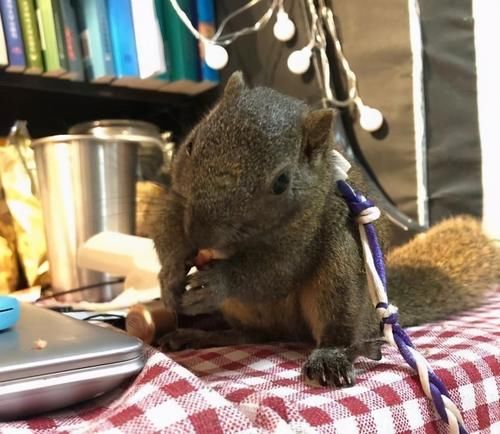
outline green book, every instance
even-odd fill
[[[36,0],[37,10],[37,16],[39,25],[41,40],[42,51],[45,63],[45,75],[52,76],[60,76],[66,72],[65,65],[61,64],[59,53],[54,15],[54,12],[52,6],[52,0]]]
[[[17,0],[19,14],[25,49],[26,61],[26,68],[25,73],[32,74],[41,74],[44,69],[42,54],[40,35],[33,0]]]
[[[69,70],[66,45],[64,31],[64,26],[63,21],[62,14],[59,2],[56,0],[52,0],[53,20],[54,18],[55,33],[57,42],[58,54],[60,63],[63,69],[67,71]]]
[[[187,80],[194,81],[199,81],[199,64],[198,45],[196,39],[181,21],[172,6],[169,0],[160,0],[156,2],[156,7],[163,39],[167,46],[171,69],[169,74],[171,81]],[[178,0],[179,5],[188,16],[193,21],[195,14],[192,0]]]

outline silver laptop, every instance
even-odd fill
[[[91,324],[84,321],[67,317],[62,314],[28,304],[22,304],[20,319],[14,327],[0,333],[0,420],[4,421],[28,417],[35,414],[62,408],[98,396],[118,386],[125,380],[138,373],[144,366],[143,345],[141,341],[118,331]],[[45,348],[40,348],[44,340],[46,344]]]

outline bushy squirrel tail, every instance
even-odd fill
[[[430,228],[427,232],[419,235],[404,245],[396,248],[387,254],[388,291],[390,302],[399,308],[401,325],[407,326],[430,322],[481,304],[487,291],[500,283],[500,248],[484,232],[480,221],[470,216],[458,216],[443,221]]]

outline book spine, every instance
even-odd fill
[[[24,47],[22,38],[21,29],[17,8],[15,0],[0,0],[0,11],[3,22],[9,61],[9,68],[24,69],[26,65],[26,61]]]
[[[82,54],[79,35],[76,18],[75,11],[70,0],[59,0],[59,7],[61,12],[65,42],[66,54],[70,76],[74,80],[80,81],[84,80],[84,72]]]
[[[172,68],[171,69],[171,81],[182,80],[198,81],[198,72],[199,58],[197,44],[196,40],[178,17],[169,0],[164,0],[163,9],[166,31],[164,38],[168,46]],[[194,11],[193,6],[190,0],[178,0],[179,5],[192,21],[194,16]]]
[[[1,17],[0,18],[0,67],[3,67],[8,65],[8,58],[7,49],[4,30],[3,27],[3,23]]]
[[[117,77],[139,77],[139,70],[136,45],[135,40],[135,34],[130,0],[108,0],[108,17],[111,40],[116,73]]]
[[[47,75],[61,75],[64,71],[59,59],[57,39],[55,31],[54,15],[53,13],[51,0],[36,0],[37,9],[36,11],[39,24],[41,43],[42,51],[45,63],[45,70]]]
[[[205,37],[210,39],[215,34],[215,8],[213,0],[197,0],[196,7],[197,7],[198,25],[198,31]],[[218,71],[211,68],[206,64],[204,57],[204,48],[202,43],[198,44],[199,49],[201,72],[201,76],[202,80],[210,81],[218,83],[220,79]]]
[[[58,0],[51,0],[53,14],[54,28],[56,37],[57,45],[60,66],[65,70],[69,69],[68,61],[66,53],[66,48],[62,16]]]
[[[32,73],[39,73],[43,72],[43,63],[40,38],[33,0],[19,0],[17,1],[25,49],[26,60],[27,66]]]
[[[106,73],[107,75],[111,76],[115,75],[114,61],[113,58],[112,48],[110,32],[108,22],[107,6],[105,1],[97,0],[96,7],[97,5],[97,14],[99,30],[101,37],[101,41],[104,58],[104,62]]]
[[[77,15],[80,19],[80,30],[82,41],[84,63],[88,77],[91,81],[111,80],[114,75],[114,68],[111,49],[111,44],[109,38],[109,30],[107,24],[107,16],[105,7],[105,3],[99,0],[79,0],[78,3]],[[105,48],[106,40],[108,40],[108,44]],[[103,12],[106,15],[102,16]]]
[[[166,41],[167,29],[165,18],[164,8],[164,4],[163,0],[154,0],[155,14],[157,19],[158,25],[159,37],[161,40],[161,44],[163,48],[163,54],[165,65],[165,72],[159,75],[158,78],[164,81],[170,81],[171,77],[171,63],[169,50],[168,45]]]
[[[154,0],[131,0],[132,12],[134,26],[139,68],[141,79],[150,78],[165,73],[166,69],[164,54],[163,42],[155,9]]]

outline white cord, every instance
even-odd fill
[[[179,5],[177,0],[169,0],[171,4],[178,16],[195,38],[205,43],[226,46],[233,42],[241,36],[257,32],[268,22],[277,8],[281,0],[273,0],[271,5],[258,21],[252,27],[246,27],[235,32],[230,33],[222,37],[221,35],[224,28],[230,20],[250,8],[261,2],[263,0],[251,0],[243,6],[229,15],[223,20],[212,38],[208,38],[201,34],[193,25],[188,16]]]
[[[335,106],[343,108],[355,106],[358,110],[360,126],[366,131],[373,132],[381,128],[384,121],[382,113],[378,110],[365,105],[358,94],[357,83],[357,78],[351,68],[342,48],[337,32],[332,9],[326,6],[325,0],[319,0],[320,16],[316,7],[314,0],[307,0],[311,23],[310,39],[306,46],[291,53],[287,61],[288,69],[295,74],[304,74],[310,67],[312,54],[314,49],[319,50],[321,69],[320,73],[323,81],[322,89],[325,95],[325,99]],[[223,29],[228,22],[245,11],[258,4],[263,0],[251,0],[228,16],[223,20],[212,38],[208,38],[200,33],[180,6],[177,0],[169,0],[179,18],[194,37],[203,43],[205,50],[205,60],[208,66],[217,70],[224,68],[228,62],[228,53],[224,47],[232,43],[241,36],[257,32],[268,23],[274,13],[278,10],[278,19],[273,30],[276,37],[280,40],[285,41],[290,40],[296,30],[284,10],[284,0],[272,0],[270,6],[257,22],[253,25],[222,36]],[[348,88],[348,97],[344,100],[340,100],[334,97],[331,85],[331,72],[330,65],[326,51],[327,43],[325,27],[332,39],[337,56],[346,75]]]
[[[324,0],[320,0],[320,4],[321,14],[326,24],[326,27],[334,44],[334,48],[346,75],[348,81],[349,93],[348,98],[343,101],[335,100],[335,105],[347,107],[353,103],[357,105],[362,102],[358,94],[357,83],[357,78],[355,74],[352,70],[348,61],[343,51],[337,32],[332,10],[326,6]]]
[[[387,309],[378,307],[377,311],[380,318],[386,318],[397,311],[396,307],[388,303],[388,298],[384,286],[376,269],[373,258],[366,231],[365,224],[374,222],[380,216],[380,212],[377,207],[373,206],[362,212],[357,219],[358,227],[360,235],[367,277],[368,288],[372,302],[375,307],[380,303],[388,305]],[[408,346],[407,348],[411,353],[415,361],[420,382],[426,396],[432,401],[433,399],[430,386],[429,372],[434,372],[425,358],[413,348]],[[459,422],[464,426],[464,421],[457,406],[448,398],[444,395],[441,395],[444,405],[448,421],[450,434],[459,434]],[[384,324],[383,332],[388,343],[392,346],[398,348],[394,338],[391,324]]]
[[[249,9],[262,1],[263,0],[251,0],[243,6],[230,14],[222,20],[216,32],[214,33],[213,38],[215,40],[219,39],[224,29],[228,22],[248,9]]]
[[[365,105],[359,95],[357,85],[357,78],[350,65],[344,53],[338,36],[333,13],[331,8],[326,6],[325,0],[319,0],[319,5],[320,13],[322,18],[321,22],[326,28],[333,43],[335,51],[346,76],[348,89],[348,97],[344,100],[340,100],[335,98],[331,89],[330,64],[326,51],[326,38],[324,32],[323,26],[319,24],[317,32],[319,41],[316,47],[319,51],[321,63],[321,73],[323,80],[323,89],[326,100],[335,106],[343,108],[355,106],[358,109],[360,126],[367,131],[372,132],[377,131],[383,125],[384,119],[382,113],[378,110]],[[308,4],[311,17],[317,16],[316,8],[313,1],[309,0]]]

